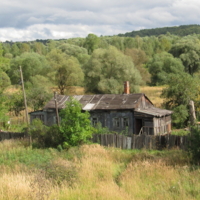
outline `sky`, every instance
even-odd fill
[[[1,2],[0,7],[0,41],[32,41],[38,39],[65,39],[77,37],[85,37],[90,33],[96,34],[98,36],[104,36],[109,35],[111,36],[136,30],[184,25],[195,24],[199,24],[200,14],[200,0],[83,0],[12,0],[6,0]]]

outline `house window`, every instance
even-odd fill
[[[92,126],[95,126],[93,127],[97,126],[98,120],[98,118],[94,117],[92,119]]]
[[[127,118],[122,118],[122,123],[124,128],[128,127],[129,125],[129,119]]]
[[[40,121],[44,121],[44,115],[33,115],[32,119],[37,119],[35,118],[42,120]]]
[[[114,118],[114,127],[118,128],[119,126],[120,128],[120,118]]]

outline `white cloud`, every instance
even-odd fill
[[[12,41],[23,40],[48,39],[76,37],[78,36],[83,37],[92,32],[98,35],[115,35],[115,34],[128,32],[142,28],[151,28],[187,24],[198,24],[198,20],[200,17],[200,1],[194,0],[164,0],[166,1],[154,0],[149,1],[143,0],[83,0],[85,1],[79,0],[36,0],[32,1],[22,0],[9,0],[1,2],[0,13],[0,40],[14,40]]]

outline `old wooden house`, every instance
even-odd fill
[[[139,93],[129,94],[129,86],[128,82],[125,82],[124,93],[122,94],[106,94],[84,95],[74,95],[73,97],[81,103],[83,112],[86,111],[90,112],[91,123],[94,127],[98,122],[104,127],[108,127],[112,131],[123,133],[128,135],[135,134],[149,134],[151,135],[166,134],[171,132],[171,117],[172,111],[167,110],[154,107],[153,103],[143,93]],[[45,106],[43,110],[30,113],[31,122],[34,118],[38,118],[42,120],[44,124],[49,126],[56,123],[56,107],[55,100],[53,97]],[[70,96],[61,95],[57,95],[57,105],[58,111],[64,108],[67,102],[70,98]]]

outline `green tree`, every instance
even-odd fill
[[[171,49],[172,43],[170,39],[168,39],[170,38],[165,35],[161,35],[158,39],[159,39],[160,47],[163,51],[167,51],[167,52]]]
[[[144,67],[146,62],[147,62],[148,59],[145,52],[143,50],[134,48],[130,49],[129,48],[125,49],[125,50],[124,54],[131,57],[132,61],[133,62],[135,66],[138,70],[139,71],[142,78],[142,80],[141,85],[145,85],[150,82],[150,74],[147,68],[145,67]]]
[[[49,60],[50,66],[51,64],[53,71],[48,75],[55,78],[53,80],[58,87],[60,91],[60,94],[64,94],[68,86],[73,86],[82,85],[84,79],[84,75],[79,63],[77,59],[76,58],[71,56],[71,57],[64,53],[63,53],[59,50],[57,50],[55,49],[47,55],[47,59]]]
[[[5,123],[8,119],[8,114],[7,116],[8,112],[8,107],[6,103],[7,102],[7,98],[5,94],[4,95],[2,91],[0,91],[0,122],[4,122]]]
[[[33,142],[32,146],[38,148],[47,148],[51,147],[56,148],[63,143],[63,138],[58,126],[56,125],[50,126],[52,127],[45,126],[41,120],[36,118],[32,122],[29,126],[29,134],[32,136]]]
[[[165,108],[175,111],[174,112],[172,116],[173,122],[177,128],[180,128],[186,126],[189,119],[188,120],[189,114],[189,107],[188,109],[189,101],[191,100],[195,101],[197,99],[199,92],[199,81],[195,78],[192,77],[188,74],[183,72],[179,74],[171,74],[169,78],[167,83],[168,85],[162,92],[162,97],[166,98],[165,99],[164,104],[163,104]]]
[[[88,34],[88,35],[85,40],[84,47],[88,50],[88,54],[92,54],[93,51],[98,48],[99,42],[99,37],[94,34]]]
[[[25,83],[30,80],[30,78],[36,75],[46,75],[49,70],[48,62],[47,61],[45,57],[40,55],[36,53],[24,53],[19,56],[16,57],[11,60],[11,68],[9,72],[9,75],[11,79],[12,84],[19,84],[21,79],[20,78],[19,66],[23,67],[22,68],[24,81]]]
[[[82,47],[76,46],[78,45],[74,45],[67,43],[60,45],[58,48],[62,50],[62,52],[63,52],[69,55],[69,56],[73,56],[76,57],[80,54],[88,54],[87,49],[86,49]]]
[[[173,45],[170,51],[171,54],[175,57],[180,58],[185,68],[185,71],[191,75],[193,76],[196,71],[197,73],[200,69],[200,44],[199,40],[188,40],[190,39],[184,40],[184,39]]]
[[[32,46],[33,49],[35,53],[37,53],[41,55],[45,55],[46,53],[46,49],[44,45],[40,42],[34,42]]]
[[[3,48],[3,55],[6,55],[4,54],[10,53],[11,49],[10,43],[4,43],[2,44]]]
[[[119,94],[123,92],[123,85],[124,81],[130,81],[131,91],[136,93],[139,89],[139,85],[141,80],[141,77],[138,71],[135,67],[130,57],[126,56],[121,52],[114,47],[111,46],[107,49],[98,49],[94,51],[88,63],[84,66],[85,78],[86,85],[88,90],[92,92],[99,93],[114,93]]]
[[[67,43],[60,45],[58,48],[62,50],[62,52],[67,54],[67,55],[75,57],[79,60],[80,64],[84,64],[89,60],[90,56],[89,56],[86,48],[80,47],[76,45],[68,44],[70,43]]]
[[[188,149],[187,149],[189,153],[192,157],[192,159],[194,164],[198,164],[199,166],[200,160],[200,131],[198,127],[191,127],[191,133],[189,137],[190,145],[189,143]]]
[[[0,91],[2,91],[7,87],[11,85],[10,79],[7,74],[0,69]]]
[[[10,59],[3,56],[4,54],[3,48],[1,42],[0,44],[0,70],[5,71],[3,72],[8,72],[8,71],[10,68]]]
[[[31,51],[30,45],[27,43],[22,43],[20,49],[21,54],[22,53],[29,52]]]
[[[24,101],[22,91],[20,91],[10,94],[7,95],[8,99],[7,97],[7,102],[8,108],[10,112],[14,112],[15,116],[19,116],[21,114],[20,112],[25,109],[24,105]]]
[[[20,55],[20,51],[19,48],[15,42],[14,44],[12,44],[10,53],[12,53],[13,57],[19,56]]]
[[[93,129],[89,118],[90,116],[88,112],[82,112],[82,108],[80,103],[76,100],[72,98],[66,104],[66,108],[62,109],[60,113],[61,121],[60,130],[64,139],[64,141],[63,146],[66,147],[79,145],[85,143],[92,137]]]
[[[151,60],[147,63],[147,67],[151,76],[151,85],[155,86],[158,85],[163,85],[167,84],[169,78],[171,74],[178,74],[184,72],[184,67],[180,59],[176,58],[175,58],[170,54],[166,52],[162,52],[162,53],[155,54]]]
[[[7,73],[10,68],[10,59],[4,57],[3,54],[3,50],[1,42],[0,44],[0,90],[1,92],[7,87],[11,84],[10,79],[7,74],[6,71]]]
[[[123,53],[124,51],[124,38],[116,36],[112,36],[110,39],[109,44],[116,47],[117,49],[122,51]]]
[[[57,71],[55,77],[55,82],[58,87],[60,91],[60,94],[64,94],[66,88],[69,86],[81,85],[82,84],[84,79],[84,75],[81,68],[80,67],[79,62],[74,57],[70,57],[70,58],[62,63],[60,67]]]
[[[37,76],[32,77],[28,83],[25,84],[27,84],[27,88],[26,93],[28,105],[30,107],[35,111],[43,108],[43,107],[48,100],[52,97],[52,93],[50,89],[52,85],[48,78],[45,77],[40,75],[35,75]]]

